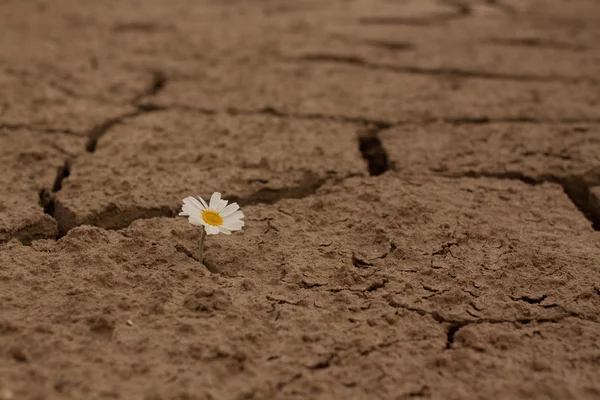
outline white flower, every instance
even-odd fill
[[[237,203],[232,203],[228,205],[228,201],[222,200],[220,192],[214,192],[211,197],[208,205],[199,195],[197,199],[191,196],[184,199],[182,210],[178,215],[189,217],[189,222],[193,225],[204,227],[207,234],[218,234],[219,232],[230,235],[232,231],[241,230],[244,225],[244,215],[242,211],[238,211],[239,207]]]

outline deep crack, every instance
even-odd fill
[[[49,190],[46,188],[41,189],[38,193],[39,204],[43,209],[45,213],[53,217],[54,217],[56,206],[56,202],[55,193],[61,190],[63,182],[71,173],[71,158],[65,160],[62,166],[57,167],[57,171],[52,188]]]
[[[62,189],[62,184],[63,180],[70,176],[71,168],[71,159],[66,159],[63,165],[57,168],[57,172],[52,188],[52,192],[57,192]]]
[[[273,204],[284,199],[298,199],[306,197],[315,193],[324,183],[328,181],[328,178],[319,175],[311,171],[307,171],[300,183],[294,186],[277,189],[269,188],[263,188],[246,197],[229,196],[231,202],[236,202],[242,206],[260,204]]]
[[[596,171],[580,176],[571,176],[563,179],[559,182],[562,186],[564,191],[577,208],[582,212],[585,217],[592,222],[593,229],[600,232],[600,198],[592,192],[592,188],[600,185],[600,171]]]
[[[600,231],[600,198],[592,192],[592,188],[600,186],[600,171],[593,170],[581,175],[574,175],[563,177],[559,177],[552,175],[545,175],[535,178],[518,171],[495,172],[483,171],[472,171],[450,174],[437,171],[440,175],[451,178],[487,178],[498,179],[517,180],[529,185],[539,185],[547,182],[552,183],[559,184],[569,199],[575,206],[592,224],[593,230]]]
[[[71,229],[77,225],[74,213],[64,208],[56,198],[56,193],[62,189],[63,181],[71,175],[72,161],[69,157],[63,164],[57,168],[57,173],[51,189],[44,188],[39,191],[38,196],[40,206],[43,207],[45,213],[53,217],[57,222],[59,231],[58,236],[59,238],[63,236]],[[147,107],[142,105],[136,106],[136,110],[124,113],[118,116],[107,119],[90,129],[86,135],[88,139],[85,145],[86,152],[95,152],[99,139],[107,133],[112,128],[129,118],[136,117],[143,114],[162,110],[162,108],[156,107]],[[165,87],[167,80],[166,74],[155,70],[152,74],[152,79],[148,87],[132,100],[134,104],[144,97],[155,95]],[[156,216],[157,212],[161,217],[166,212],[161,208],[158,212],[155,210],[142,210],[141,214],[145,217],[152,216]],[[111,214],[113,207],[109,207],[105,212],[109,215],[102,219],[103,222],[111,221]],[[11,125],[12,129],[29,128],[27,125]],[[57,131],[55,132],[74,134],[72,131]],[[141,215],[138,209],[136,215]],[[45,130],[49,132],[54,132],[54,130]],[[82,135],[75,134],[77,137]]]
[[[441,13],[428,17],[420,17],[422,18],[414,17],[390,16],[364,17],[359,19],[358,22],[363,25],[404,25],[414,27],[426,27],[463,17],[458,15],[449,13]]]
[[[45,202],[48,213],[57,220],[59,228],[59,237],[63,237],[72,229],[82,224],[100,227],[104,229],[115,230],[126,228],[137,220],[164,217],[172,218],[176,216],[181,204],[165,205],[147,208],[134,206],[122,208],[113,203],[109,204],[104,210],[83,220],[78,220],[75,213],[51,196],[51,200]],[[273,204],[284,199],[296,199],[303,198],[315,193],[325,183],[331,181],[335,182],[350,177],[337,178],[323,177],[313,172],[307,171],[299,185],[279,189],[263,188],[247,196],[242,197],[224,194],[232,202],[236,202],[242,206],[261,204]],[[40,194],[40,200],[42,195],[46,196],[46,192]]]
[[[362,158],[367,161],[368,168],[370,176],[377,176],[384,173],[390,169],[390,164],[388,155],[378,134],[380,129],[376,128],[372,129],[367,129],[359,135],[358,142],[359,140],[359,150],[362,154]]]
[[[460,329],[468,324],[469,323],[466,322],[462,323],[452,323],[448,328],[446,333],[447,337],[446,342],[446,349],[451,349],[454,342],[455,336],[456,334]]]
[[[77,226],[85,224],[111,230],[126,228],[135,221],[141,219],[148,219],[160,217],[175,217],[177,213],[177,208],[167,206],[145,207],[128,207],[122,208],[113,203],[110,204],[100,212],[89,217],[83,220],[78,220],[77,215],[59,201],[55,201],[53,217],[58,221],[59,237],[65,236],[69,231]]]
[[[138,116],[143,111],[137,110],[136,111],[125,113],[115,117],[110,118],[91,128],[87,133],[88,139],[86,143],[85,148],[87,152],[95,152],[99,139],[103,136],[113,127],[123,122],[125,119]]]
[[[328,357],[313,364],[308,366],[309,369],[313,370],[326,369],[330,367],[333,360],[336,354],[332,354],[328,356]]]
[[[90,129],[87,134],[88,139],[85,146],[86,151],[91,153],[95,152],[99,140],[109,131],[115,126],[122,123],[128,119],[137,117],[141,115],[164,110],[164,108],[157,106],[145,104],[137,106],[137,110],[124,113],[115,117],[112,117],[107,119]]]
[[[548,296],[547,295],[543,295],[539,297],[522,296],[520,297],[509,297],[514,301],[522,301],[526,302],[530,304],[539,304],[543,302]]]
[[[44,189],[39,192],[40,203],[46,212],[57,220],[59,228],[59,237],[66,235],[69,230],[81,224],[87,224],[107,229],[120,229],[125,228],[138,219],[145,219],[159,217],[174,217],[179,205],[144,208],[135,207],[122,209],[114,204],[109,205],[106,209],[84,221],[77,221],[76,215],[56,199],[54,194],[62,188],[63,181],[71,172],[70,162],[59,168],[52,190]],[[326,182],[349,178],[354,175],[334,179],[330,176],[322,176],[310,171],[305,173],[302,181],[295,186],[276,189],[270,188],[263,188],[246,197],[230,196],[231,201],[236,201],[241,205],[272,204],[284,199],[294,199],[303,198],[315,193]],[[115,126],[130,118],[134,118],[147,113],[167,110],[173,108],[210,115],[216,114],[218,111],[184,106],[164,106],[151,103],[136,104],[137,109],[106,120],[92,128],[88,133],[88,140],[85,147],[88,152],[95,152],[99,139]],[[357,124],[370,127],[371,132],[391,127],[392,123],[385,121],[354,117],[319,114],[295,114],[283,112],[270,107],[252,111],[235,109],[228,109],[224,112],[230,115],[270,115],[283,118],[311,119],[335,121]],[[154,90],[159,90],[161,84],[156,84]],[[155,83],[162,79],[156,78]]]
[[[54,217],[55,209],[55,197],[53,193],[47,189],[41,189],[38,194],[39,204],[43,209],[44,213]]]
[[[483,171],[465,171],[467,172],[453,173],[440,173],[441,176],[452,178],[487,178],[505,180],[517,180],[529,185],[538,185],[544,182],[550,182],[557,183],[556,178],[549,177],[546,179],[537,179],[526,175],[520,172],[516,171],[495,172]]]
[[[131,104],[136,107],[136,110],[124,113],[115,117],[108,118],[90,129],[87,133],[88,139],[85,146],[86,151],[91,152],[95,152],[99,139],[107,133],[110,129],[126,120],[143,114],[162,110],[162,107],[155,107],[145,104],[137,105],[144,97],[154,96],[164,89],[167,83],[168,79],[165,73],[158,70],[152,72],[152,78],[147,88],[142,91],[131,100]]]

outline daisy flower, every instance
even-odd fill
[[[228,201],[222,200],[219,191],[212,194],[208,205],[199,195],[197,199],[191,196],[184,199],[182,210],[178,215],[189,217],[189,221],[192,225],[203,226],[206,234],[212,235],[222,233],[229,235],[233,231],[241,230],[244,225],[244,213],[240,211],[237,203],[232,203],[228,205]]]
[[[208,205],[199,195],[197,199],[194,197],[186,197],[183,201],[182,211],[178,215],[189,217],[189,221],[192,225],[204,227],[200,230],[199,251],[199,255],[197,260],[202,263],[204,250],[204,241],[207,234],[212,235],[222,233],[229,235],[232,231],[241,230],[244,225],[244,213],[240,211],[237,203],[232,203],[228,205],[228,201],[222,200],[219,191],[212,194]]]

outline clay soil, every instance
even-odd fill
[[[258,399],[600,399],[600,3],[594,0],[255,0],[0,0],[0,319],[0,400],[85,399]],[[207,238],[204,262],[198,258],[198,229],[177,215],[184,196],[209,196],[215,190],[241,205],[247,219],[244,231]]]

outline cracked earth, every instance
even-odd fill
[[[600,30],[600,3],[592,0],[461,0],[260,0],[34,1],[0,0],[0,215],[0,400],[25,399],[596,399],[600,398]],[[208,197],[214,190],[241,204],[246,215],[246,227],[235,235],[209,237],[203,263],[197,261],[198,230],[176,215],[185,196],[196,194]]]

